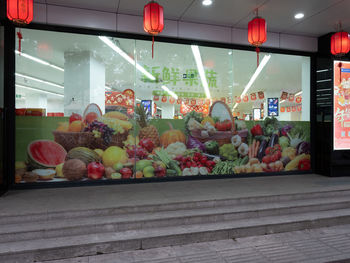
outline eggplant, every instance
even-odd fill
[[[273,134],[271,137],[271,138],[268,144],[268,147],[272,147],[277,144],[278,144],[279,138],[280,137],[276,134]]]
[[[258,157],[259,161],[262,161],[262,159],[265,155],[265,149],[267,148],[268,142],[267,140],[263,140],[260,145],[259,150],[258,148],[257,159]]]

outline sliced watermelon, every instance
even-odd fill
[[[33,168],[39,169],[44,168],[55,168],[59,164],[64,162],[67,154],[66,150],[59,144],[53,141],[49,140],[37,140],[30,143],[27,148],[28,160],[29,165]]]

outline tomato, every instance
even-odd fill
[[[275,153],[271,155],[270,160],[272,162],[276,162],[278,159],[279,161],[278,154],[279,153]]]
[[[225,131],[226,129],[226,124],[223,122],[218,122],[215,124],[215,128],[219,131]]]
[[[271,147],[267,147],[265,151],[265,155],[268,155],[272,153],[273,148]]]
[[[267,164],[271,162],[271,156],[269,155],[267,155],[262,158],[262,162],[267,163]]]
[[[227,120],[223,123],[225,123],[226,130],[228,131],[232,129],[232,122],[228,120]]]

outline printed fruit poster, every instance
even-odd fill
[[[334,125],[334,150],[341,150],[350,149],[350,62],[340,61],[334,61]]]

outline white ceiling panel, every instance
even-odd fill
[[[110,12],[117,12],[118,4],[119,4],[119,0],[100,0],[96,1],[86,0],[47,0],[43,2],[45,2],[48,4],[52,4],[57,5],[71,7],[86,9],[90,9],[94,10]],[[43,0],[38,0],[41,1]]]
[[[194,0],[159,0],[158,3],[163,6],[164,10],[164,18],[174,20],[172,19],[178,20],[182,14],[186,11],[193,1]],[[143,14],[143,9],[145,5],[146,5],[148,1],[144,0],[120,0],[119,9],[118,8],[118,13],[125,14],[129,14],[142,16]]]
[[[329,8],[327,10],[307,19],[303,22],[292,27],[285,31],[288,33],[300,34],[320,36],[335,31],[335,24],[339,21],[341,21],[344,29],[350,29],[350,0],[345,0],[340,3]]]
[[[215,0],[211,6],[203,6],[201,1],[195,1],[191,6],[186,12],[182,18],[182,20],[187,21],[205,23],[212,24],[233,26],[240,21],[251,14],[254,9],[261,6],[261,5],[268,0],[229,0],[223,1]]]
[[[270,0],[259,9],[259,15],[267,20],[268,31],[275,32],[283,32],[287,31],[292,27],[297,24],[303,25],[308,23],[308,19],[318,14],[324,10],[325,11],[330,7],[334,6],[343,1],[344,0],[307,0],[309,1],[301,0],[288,1],[274,0]],[[252,13],[252,15],[242,20],[234,26],[241,28],[246,28],[249,21],[255,16]],[[295,14],[301,12],[305,14],[304,18],[300,20],[296,20],[294,17]],[[311,29],[310,35],[314,35],[314,33]]]

